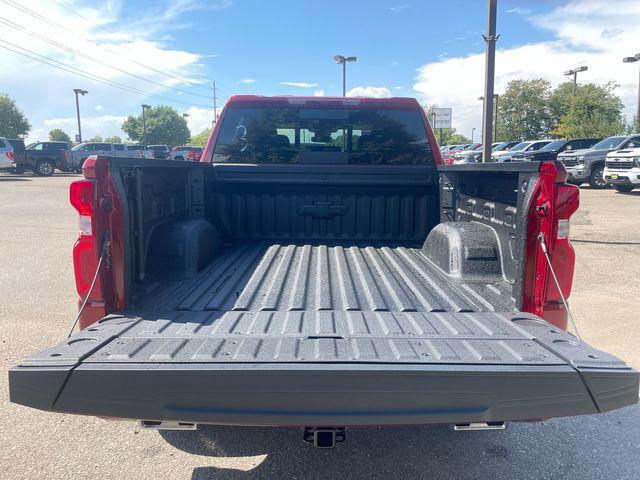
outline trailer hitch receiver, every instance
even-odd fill
[[[335,443],[344,442],[346,435],[344,427],[305,427],[303,436],[303,440],[308,443],[310,443],[317,448],[331,448],[335,447]]]

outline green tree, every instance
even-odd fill
[[[520,79],[510,81],[504,94],[500,96],[498,112],[498,126],[497,137],[498,141],[535,139],[545,137],[553,124],[551,111],[549,102],[551,91],[550,83],[543,79],[524,80]]]
[[[0,136],[10,138],[14,138],[26,135],[30,131],[31,126],[23,112],[18,108],[14,100],[10,98],[7,94],[0,94]]]
[[[205,146],[211,133],[211,128],[206,128],[196,135],[191,137],[191,142],[190,140],[191,145],[198,146]]]
[[[555,136],[565,138],[588,137],[605,137],[618,134],[622,134],[625,130],[625,124],[622,117],[623,104],[621,99],[613,92],[616,86],[612,81],[603,85],[587,84],[578,85],[574,96],[572,82],[567,82],[558,86],[550,96],[550,108],[556,123],[550,133]]]
[[[471,143],[471,139],[461,134],[457,133],[455,133],[455,129],[450,129],[453,131],[446,140],[447,141],[443,144],[446,145],[455,145]]]
[[[48,135],[50,141],[54,141],[71,142],[71,139],[68,134],[63,131],[62,129],[57,128],[51,130]]]
[[[178,112],[174,109],[168,106],[163,105],[146,109],[145,113],[146,127],[146,144],[165,144],[173,146],[186,144],[189,140],[190,134],[185,118]],[[130,115],[122,125],[122,129],[127,135],[129,139],[139,142],[145,142],[145,137],[143,127],[142,115],[134,116]]]
[[[109,143],[123,143],[121,137],[120,137],[116,135],[112,135],[114,136],[106,137],[104,140],[104,142]]]
[[[101,135],[96,135],[94,136],[87,141],[90,142],[99,143],[104,141]]]

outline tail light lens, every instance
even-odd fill
[[[15,156],[13,152],[7,152],[6,154],[8,158],[12,161],[14,161],[15,160]]]
[[[94,234],[94,208],[96,203],[95,194],[95,181],[91,179],[73,181],[70,186],[70,203],[79,212],[79,235],[73,249],[73,259],[77,293],[83,299],[88,295],[92,280],[97,268],[98,256],[96,238]],[[91,298],[101,298],[101,291],[100,278],[98,278],[91,294]],[[85,165],[89,162],[88,158]]]

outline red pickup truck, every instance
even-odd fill
[[[83,165],[84,179],[71,183],[71,202],[80,214],[80,235],[72,253],[80,305],[80,331],[53,347],[30,356],[9,371],[11,401],[44,410],[141,420],[145,426],[157,428],[195,428],[198,424],[306,426],[305,438],[320,446],[333,446],[347,426],[448,423],[459,429],[503,428],[505,422],[604,412],[638,402],[638,373],[613,356],[594,349],[567,332],[567,316],[562,298],[570,295],[574,263],[568,225],[580,199],[577,187],[565,183],[566,173],[559,162],[534,162],[443,165],[434,135],[417,101],[407,98],[377,99],[235,96],[227,103],[199,162],[92,157]]]

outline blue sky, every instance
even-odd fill
[[[119,126],[126,115],[139,112],[140,104],[169,104],[190,115],[189,124],[194,134],[211,123],[211,80],[216,80],[221,102],[234,93],[306,95],[340,95],[342,70],[333,61],[334,54],[357,55],[358,63],[348,65],[348,89],[351,95],[415,96],[423,103],[453,107],[454,126],[469,136],[471,128],[480,129],[481,105],[475,99],[482,93],[486,7],[485,0],[426,1],[346,0],[339,1],[179,0],[167,1],[133,0],[90,1],[82,0],[7,0],[0,10],[0,22],[9,22],[16,28],[0,27],[0,45],[31,55],[44,55],[59,65],[140,91],[130,92],[94,81],[0,48],[0,89],[15,98],[34,126],[29,139],[44,139],[51,128],[61,127],[71,135],[76,133],[73,88],[85,88],[91,93],[82,99],[83,136],[121,134]],[[580,80],[597,82],[616,81],[629,113],[634,110],[637,69],[620,63],[621,57],[637,53],[640,25],[627,19],[640,17],[640,1],[622,0],[614,10],[606,0],[531,1],[499,0],[498,29],[497,92],[512,78],[545,77],[554,84],[563,81],[562,71],[578,64],[590,65]],[[145,97],[141,92],[159,96],[163,99]]]

